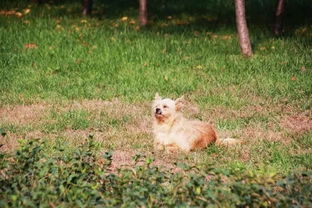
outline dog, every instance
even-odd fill
[[[189,120],[184,117],[182,113],[182,108],[185,101],[183,96],[175,100],[160,97],[157,92],[152,106],[152,113],[154,118],[153,125],[154,142],[154,146],[156,150],[162,150],[164,149],[170,152],[174,152],[180,150],[187,152],[198,149],[202,149],[213,143],[224,145],[239,144],[240,140],[231,138],[221,139],[218,138],[216,132],[212,126],[208,123],[197,120]]]

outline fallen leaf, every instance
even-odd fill
[[[305,34],[308,30],[308,28],[306,27],[302,27],[298,29],[295,31],[295,32],[300,35],[301,35]]]
[[[11,16],[16,15],[17,12],[14,10],[0,10],[0,15],[8,16],[13,15]]]
[[[176,23],[178,25],[186,25],[190,24],[190,22],[186,20],[177,20]]]
[[[16,12],[15,15],[18,17],[22,17],[24,15],[20,12]]]
[[[31,12],[31,9],[27,8],[28,9],[24,9],[24,13],[25,15]]]
[[[294,76],[292,77],[291,78],[292,81],[296,81],[298,79]]]
[[[222,38],[224,40],[228,40],[232,39],[232,36],[230,35],[223,35]]]
[[[37,44],[33,43],[26,43],[28,44],[24,44],[24,48],[29,49],[37,48],[39,46]]]
[[[63,30],[64,28],[60,25],[56,25],[56,30]]]
[[[217,18],[215,17],[208,17],[207,20],[208,22],[212,22],[217,20]]]
[[[197,69],[199,69],[200,70],[204,68],[202,65],[198,65],[194,68]]]
[[[126,16],[125,16],[121,18],[121,21],[126,22],[124,21],[128,21],[128,17]]]
[[[300,70],[303,72],[306,71],[306,70],[305,66],[302,66]]]
[[[194,35],[197,36],[201,35],[200,34],[200,32],[198,31],[194,31]]]
[[[81,64],[82,62],[82,60],[80,59],[76,59],[75,63],[77,64]]]

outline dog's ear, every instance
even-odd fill
[[[175,100],[175,104],[176,108],[177,111],[181,111],[183,107],[185,102],[184,95],[179,98]]]
[[[157,100],[161,100],[162,99],[161,96],[160,97],[158,93],[156,93],[155,96],[155,98],[153,99]]]

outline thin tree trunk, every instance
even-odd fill
[[[275,19],[274,30],[274,34],[276,35],[280,35],[282,33],[283,27],[283,19],[285,8],[285,0],[278,0],[275,14]]]
[[[249,57],[250,56],[252,55],[252,51],[251,44],[250,42],[248,29],[246,21],[245,10],[245,1],[243,0],[235,0],[236,21],[236,25],[238,33],[240,46],[242,54]]]
[[[90,15],[92,10],[92,8],[93,0],[83,0],[83,15],[87,16],[85,15]]]
[[[147,0],[139,0],[139,17],[140,25],[142,26],[146,26],[148,21],[147,14]]]

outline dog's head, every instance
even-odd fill
[[[181,111],[184,101],[184,96],[181,97],[175,100],[170,99],[168,98],[164,98],[160,97],[158,93],[156,93],[152,108],[152,110],[153,114],[158,121],[162,121],[163,122],[171,118]]]

